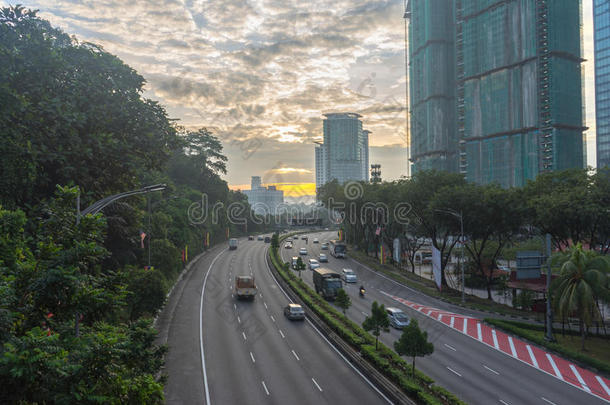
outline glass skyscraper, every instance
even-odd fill
[[[594,7],[593,11],[594,19],[594,40],[595,62],[595,84],[596,106],[596,135],[597,167],[600,168],[605,166],[610,167],[610,0],[593,0]]]

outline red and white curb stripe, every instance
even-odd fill
[[[491,347],[555,377],[584,391],[610,402],[610,380],[597,375],[590,371],[573,364],[559,356],[545,351],[535,346],[530,345],[520,339],[514,338],[499,330],[494,329],[485,324],[480,319],[445,311],[435,308],[421,305],[381,291],[385,295],[441,323]]]

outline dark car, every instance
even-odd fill
[[[248,235],[248,240],[254,240],[254,236],[250,235],[249,237]]]
[[[264,238],[264,242],[266,243],[270,243],[271,241],[271,237],[267,236]]]

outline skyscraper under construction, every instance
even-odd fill
[[[523,185],[528,179],[534,179],[540,172],[583,166],[583,129],[581,58],[581,0],[409,0],[405,16],[409,16],[409,80],[411,104],[411,158],[414,171],[430,169],[444,170],[463,173],[468,180],[483,183],[496,182],[506,187]]]

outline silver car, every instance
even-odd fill
[[[343,269],[341,276],[344,282],[349,283],[355,283],[359,280],[357,280],[357,276],[353,270],[351,269]]]
[[[321,253],[319,256],[319,262],[328,262],[328,258],[327,258],[326,254]]]
[[[401,329],[409,325],[410,319],[403,311],[397,308],[393,307],[387,307],[386,310],[387,311],[390,323],[391,326],[397,329]]]
[[[288,304],[284,309],[284,314],[288,319],[293,320],[304,320],[305,316],[305,314],[304,310],[302,306],[298,304]]]
[[[318,261],[314,259],[309,259],[309,266],[310,270],[312,270],[320,267],[320,265]]]

